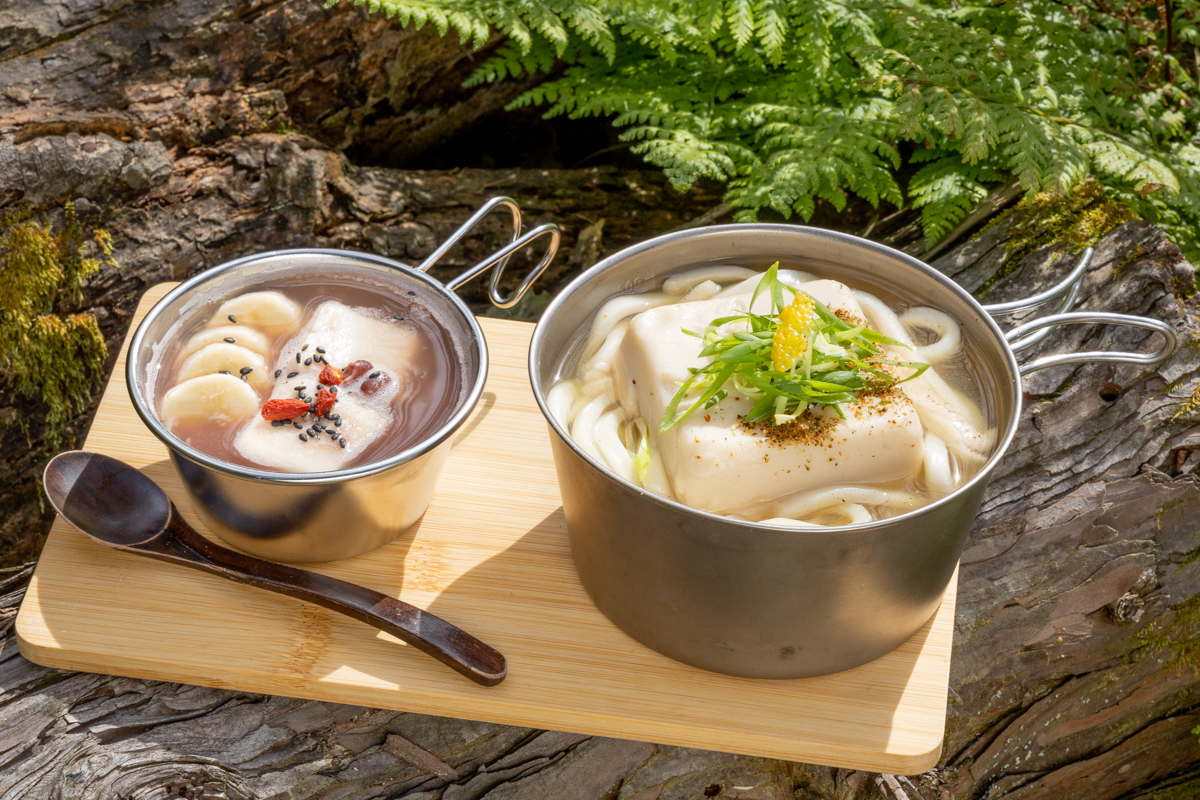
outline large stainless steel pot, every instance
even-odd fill
[[[573,556],[582,582],[601,611],[633,638],[674,659],[712,671],[756,678],[799,678],[845,670],[878,658],[910,638],[935,612],[954,571],[990,475],[1012,440],[1020,411],[1021,374],[1056,364],[1098,360],[1158,364],[1175,349],[1175,334],[1159,321],[1122,315],[1071,313],[1090,252],[1061,285],[1025,301],[986,308],[942,274],[904,253],[852,236],[798,226],[746,223],[669,234],[619,252],[594,266],[566,287],[546,310],[533,336],[528,363],[534,393],[548,424]],[[949,496],[917,510],[887,520],[840,527],[789,529],[741,521],[693,509],[649,493],[616,475],[584,453],[550,414],[544,398],[559,376],[575,366],[563,358],[587,328],[600,305],[614,295],[658,288],[668,275],[706,263],[769,263],[776,259],[799,261],[817,275],[897,288],[951,314],[978,346],[997,392],[990,405],[998,430],[996,451],[976,477]],[[1048,356],[1019,367],[1014,351],[1034,345],[1054,325],[1081,322],[1126,323],[1160,332],[1168,341],[1156,354],[1084,353]],[[1064,298],[1059,312],[1003,333],[992,318]]]
[[[509,197],[491,199],[419,266],[412,267],[374,255],[338,250],[308,249],[269,252],[232,261],[203,272],[171,291],[148,313],[132,338],[127,365],[128,389],[137,412],[151,431],[165,444],[200,517],[220,538],[249,553],[276,561],[313,562],[353,557],[391,542],[424,513],[449,451],[451,436],[469,416],[482,392],[489,364],[485,339],[473,315],[454,290],[494,266],[489,295],[499,308],[514,305],[555,256],[559,240],[557,225],[543,224],[522,235],[520,208]],[[272,278],[325,267],[369,276],[373,281],[395,286],[397,292],[413,290],[441,311],[440,317],[463,346],[468,391],[440,428],[426,439],[384,460],[334,472],[293,474],[255,469],[228,463],[188,446],[162,424],[146,395],[154,351],[174,324],[213,302],[247,288],[268,286]],[[512,212],[512,242],[444,285],[424,273],[490,211],[500,206]],[[500,295],[499,278],[511,255],[544,235],[551,240],[545,255],[510,297]]]

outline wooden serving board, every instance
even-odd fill
[[[457,437],[431,507],[420,521],[395,542],[368,555],[312,567],[424,607],[499,648],[509,659],[508,679],[498,687],[482,688],[387,634],[310,604],[96,545],[59,518],[54,524],[16,623],[20,651],[45,666],[186,683],[732,752],[898,774],[914,774],[935,766],[943,739],[957,574],[933,620],[906,644],[873,663],[839,674],[803,680],[771,681],[722,676],[683,665],[651,651],[617,629],[593,606],[573,569],[545,422],[533,400],[525,366],[531,324],[481,318],[493,363],[481,403]],[[123,353],[112,375],[85,446],[138,466],[167,491],[189,522],[206,535],[169,462],[165,448],[137,419],[126,391]],[[139,306],[134,325],[173,284],[151,288]]]

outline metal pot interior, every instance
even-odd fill
[[[379,472],[420,457],[448,438],[468,417],[481,395],[487,372],[486,344],[472,313],[456,295],[429,276],[391,260],[372,255],[335,250],[309,249],[266,253],[232,261],[205,272],[180,285],[155,306],[138,327],[130,346],[126,377],[137,412],[153,433],[173,450],[196,463],[228,475],[267,482],[298,483],[334,482]],[[169,341],[219,302],[244,290],[271,288],[272,281],[322,269],[331,270],[391,291],[417,291],[451,337],[462,368],[462,387],[457,406],[446,410],[442,423],[432,435],[400,452],[379,461],[334,472],[292,474],[251,468],[226,462],[188,446],[158,420],[153,389],[157,379],[156,357]]]
[[[531,342],[530,375],[535,396],[552,429],[577,453],[610,480],[626,482],[579,449],[546,409],[545,395],[560,377],[573,373],[581,344],[599,307],[613,296],[656,290],[670,275],[703,266],[725,264],[764,269],[775,261],[878,294],[944,310],[960,323],[964,339],[974,350],[972,360],[980,383],[985,414],[998,429],[996,450],[978,474],[951,495],[903,515],[885,520],[843,527],[847,530],[878,526],[915,516],[971,490],[978,482],[985,481],[1014,436],[1020,407],[1020,382],[1015,358],[997,325],[968,293],[931,267],[896,250],[849,235],[801,226],[770,224],[736,224],[668,234],[621,251],[595,265],[565,288],[546,310]],[[710,519],[760,529],[774,529],[693,509],[646,492],[646,499]]]

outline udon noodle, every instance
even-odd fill
[[[899,344],[880,345],[890,358],[924,362],[930,366],[892,391],[887,400],[863,397],[839,409],[815,405],[801,410],[806,439],[782,442],[770,427],[748,426],[741,420],[756,390],[740,382],[673,432],[660,433],[662,396],[644,384],[656,380],[673,393],[693,369],[706,363],[693,339],[689,353],[673,362],[659,350],[684,353],[675,330],[680,320],[703,327],[726,308],[747,309],[763,274],[742,266],[710,266],[672,275],[657,292],[618,296],[607,301],[594,317],[573,372],[555,384],[546,397],[551,415],[583,451],[620,477],[661,496],[734,518],[787,526],[856,524],[896,516],[953,493],[981,469],[994,449],[996,431],[971,393],[979,394],[963,367],[965,342],[958,323],[942,310],[915,305],[898,313],[876,295],[795,270],[778,270],[779,281],[817,296],[844,320],[861,313],[868,327]],[[740,328],[737,322],[723,326],[722,335]],[[698,398],[691,395],[682,405],[695,404]]]

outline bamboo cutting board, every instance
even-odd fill
[[[481,318],[493,364],[481,403],[457,438],[431,507],[420,521],[395,542],[370,554],[312,568],[424,607],[498,648],[509,660],[508,680],[494,688],[479,687],[397,639],[322,608],[168,564],[117,552],[93,543],[59,518],[54,525],[15,624],[20,651],[44,666],[178,682],[740,753],[897,774],[914,774],[935,766],[943,739],[957,574],[933,620],[901,648],[870,664],[839,674],[802,680],[772,681],[725,677],[680,664],[649,650],[614,627],[592,604],[573,570],[545,422],[533,400],[525,367],[532,324]],[[127,395],[122,352],[87,439],[86,449],[119,457],[142,470],[165,489],[188,521],[206,535],[160,443],[139,421]],[[173,284],[151,288],[138,307],[134,325]]]

